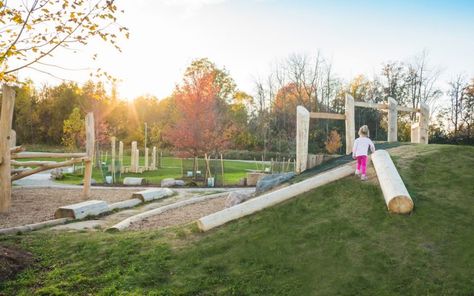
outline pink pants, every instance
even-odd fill
[[[359,170],[360,171],[362,175],[366,175],[366,174],[367,156],[363,155],[364,156],[357,156],[357,170]]]

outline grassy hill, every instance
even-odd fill
[[[363,183],[354,177],[349,177],[317,189],[277,206],[204,234],[196,233],[192,226],[146,232],[106,233],[57,233],[43,232],[0,239],[0,244],[20,247],[32,252],[38,260],[37,264],[20,274],[14,279],[0,284],[0,290],[9,295],[86,295],[144,294],[155,295],[430,295],[474,295],[474,147],[427,145],[408,145],[392,149],[391,153],[415,203],[415,210],[410,216],[396,216],[387,213],[381,190],[375,183]]]

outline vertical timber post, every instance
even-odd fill
[[[135,164],[137,163],[136,158],[137,143],[136,141],[132,141],[131,146],[131,158],[130,171],[135,173],[137,169],[137,165]]]
[[[352,150],[355,139],[355,110],[354,99],[351,95],[347,94],[346,93],[345,100],[345,122],[346,144],[346,155],[352,154]]]
[[[152,170],[156,170],[157,169],[156,160],[156,155],[157,151],[156,146],[154,146],[152,152]]]
[[[123,153],[124,145],[122,141],[119,141],[119,158],[120,172],[123,173],[124,173],[123,164]]]
[[[0,213],[8,210],[11,205],[11,167],[10,138],[15,100],[15,92],[13,88],[4,84],[2,88],[3,97],[2,101],[0,119]]]
[[[144,150],[145,156],[145,171],[148,171],[149,169],[149,148],[145,147],[145,152]]]
[[[136,149],[135,152],[135,171],[133,172],[138,173],[139,173],[140,165],[140,160],[139,149]]]
[[[296,111],[297,115],[296,138],[296,165],[295,170],[297,174],[301,173],[306,170],[307,166],[308,150],[309,130],[310,114],[306,108],[302,106],[298,106]]]
[[[85,167],[83,184],[83,194],[82,198],[87,200],[90,196],[91,183],[94,155],[95,139],[94,116],[92,112],[91,112],[86,115],[85,121],[86,135],[86,150],[87,158],[85,162]]]
[[[389,97],[388,100],[388,142],[397,142],[397,103],[394,99]]]
[[[420,136],[420,131],[419,122],[416,122],[411,124],[411,143],[419,143],[420,139],[419,134]]]
[[[115,183],[115,175],[116,169],[115,165],[116,151],[116,137],[111,137],[111,150],[112,148],[111,157],[111,165],[112,179],[112,183]]]
[[[429,106],[425,103],[421,103],[420,106],[420,110],[419,131],[419,141],[418,143],[424,144],[428,144],[429,119],[430,109],[429,111]]]

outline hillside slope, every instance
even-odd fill
[[[86,294],[111,295],[119,292],[156,295],[371,295],[474,295],[474,147],[427,145],[408,145],[394,148],[390,151],[415,203],[415,211],[409,216],[388,215],[380,188],[372,182],[362,183],[353,176],[322,187],[282,204],[205,234],[195,233],[190,226],[153,232],[53,234],[46,232],[8,238],[0,242],[11,246],[18,245],[36,255],[39,260],[37,266],[22,273],[14,280],[0,284],[0,290],[7,294]]]

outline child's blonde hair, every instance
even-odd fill
[[[369,133],[369,129],[367,125],[362,125],[364,126],[361,126],[358,132],[359,136],[364,136],[369,137],[370,131]]]

